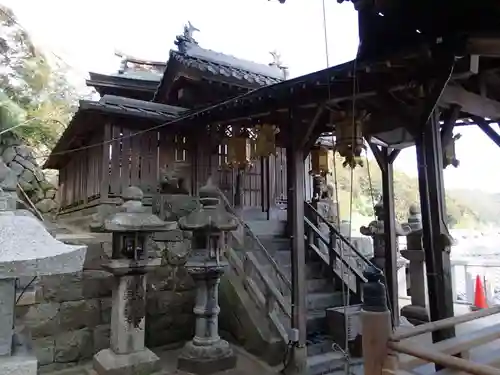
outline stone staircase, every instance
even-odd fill
[[[308,375],[319,375],[332,374],[338,371],[343,372],[346,361],[343,353],[333,349],[333,340],[329,337],[326,316],[326,308],[345,306],[346,299],[343,295],[339,281],[332,279],[331,274],[322,260],[313,258],[306,262],[307,304],[307,337]],[[279,235],[262,234],[257,237],[273,257],[291,281],[291,246],[290,239]],[[267,273],[272,276],[272,270],[270,266],[265,266]],[[255,228],[256,223],[248,222],[249,226]],[[264,261],[261,255],[257,255],[258,259]],[[359,363],[359,360],[354,360],[354,363]]]

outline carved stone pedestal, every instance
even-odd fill
[[[125,375],[148,374],[158,370],[159,358],[152,352],[144,346],[146,305],[146,277],[145,273],[161,265],[161,259],[143,260],[136,261],[125,259],[115,259],[102,267],[114,274],[117,280],[112,296],[111,333],[110,348],[102,350],[94,356],[94,368],[98,375]]]
[[[212,265],[206,263],[202,264],[195,261],[190,261],[186,265],[196,284],[197,289],[196,296],[196,303],[194,310],[196,317],[195,335],[193,339],[186,344],[178,359],[178,369],[196,374],[206,375],[236,367],[237,358],[228,342],[221,339],[218,333],[218,316],[220,309],[218,303],[218,288],[220,277],[224,271],[224,264],[222,261],[217,266],[214,261]]]

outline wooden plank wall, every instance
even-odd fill
[[[102,158],[102,147],[93,147],[68,153],[69,162],[60,170],[59,179],[60,183],[59,194],[62,208],[72,207],[89,202],[98,198],[100,193],[100,182],[102,174],[101,162]],[[93,135],[87,145],[94,145],[102,142],[102,135],[100,132]]]
[[[136,186],[141,189],[146,197],[150,197],[157,191],[158,179],[158,156],[159,138],[158,131],[151,131],[132,136],[133,130],[117,125],[111,124],[111,129],[112,139],[121,138],[111,142],[110,151],[109,176],[110,174],[108,197],[120,197],[124,189],[130,186]]]
[[[266,184],[271,183],[271,206],[275,205],[278,199],[286,199],[286,162],[285,149],[278,147],[276,156],[270,156],[269,161],[270,181],[268,182],[266,176],[262,186],[262,164],[260,160],[256,160],[251,168],[243,173],[243,205],[246,207],[262,207],[262,187],[267,191]],[[198,178],[197,188],[203,186],[211,174],[216,179],[214,181],[225,194],[230,202],[234,205],[234,200],[236,177],[236,171],[225,167],[227,160],[227,147],[223,144],[212,148],[208,145],[200,146],[197,153],[197,167],[196,171]]]
[[[110,139],[118,139],[100,147],[95,147],[73,153],[67,165],[60,171],[61,207],[67,208],[90,202],[100,197],[120,197],[125,188],[132,185],[140,187],[147,198],[158,192],[160,168],[175,168],[178,176],[183,177],[185,186],[193,194],[197,194],[199,188],[204,185],[210,175],[214,177],[215,182],[226,195],[230,202],[234,203],[234,190],[236,179],[236,171],[223,167],[227,161],[227,148],[223,145],[213,147],[207,142],[176,136],[163,129],[130,136],[134,131],[119,124],[107,124],[107,130],[94,135],[88,144],[96,144],[102,141],[105,133],[109,131]],[[267,184],[270,184],[270,207],[286,199],[286,154],[284,148],[278,148],[276,156],[269,157],[270,180],[262,182],[262,164],[260,160],[255,161],[253,167],[243,173],[243,205],[247,207],[260,207],[269,205],[266,201]],[[108,183],[104,172],[107,164],[108,168]]]

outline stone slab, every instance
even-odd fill
[[[10,355],[12,350],[12,341],[14,318],[14,305],[16,296],[15,289],[15,280],[13,279],[0,280],[0,350],[0,356]]]
[[[12,353],[10,356],[0,356],[0,375],[37,375],[37,358],[33,353],[31,347],[25,341],[20,338],[15,338]]]
[[[159,357],[147,348],[139,352],[123,355],[116,354],[110,349],[105,349],[94,355],[93,364],[94,369],[98,375],[146,375],[151,374],[160,369]]]

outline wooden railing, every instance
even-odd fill
[[[470,327],[470,331],[457,329],[457,336],[439,342],[429,343],[429,338],[421,335],[428,335],[435,331],[455,327],[464,323],[473,323],[482,318],[495,317],[500,318],[500,306],[490,308],[413,327],[400,327],[393,334],[389,311],[362,310],[360,316],[362,324],[363,340],[364,375],[420,375],[424,373],[428,375],[457,375],[465,373],[476,375],[500,375],[500,346],[493,342],[500,339],[500,319],[483,325],[481,329]],[[421,366],[432,364],[441,367],[435,372]],[[482,349],[475,351],[478,347]]]
[[[443,329],[454,327],[461,324],[496,315],[500,318],[500,306],[494,307],[429,323],[406,329],[402,328],[391,336],[387,344],[388,350],[395,354],[404,354],[395,363],[398,371],[407,375],[416,373],[413,370],[428,363],[434,363],[446,368],[435,373],[441,375],[450,375],[456,373],[464,372],[476,375],[500,375],[500,345],[490,345],[491,349],[484,348],[483,354],[478,353],[471,361],[471,351],[476,348],[500,339],[500,320],[495,323],[489,324],[481,329],[458,335],[452,338],[432,344],[424,341],[423,344],[419,344],[418,340],[403,342],[409,339]],[[460,353],[460,357],[455,356]]]
[[[291,282],[258,238],[231,205],[225,195],[220,191],[221,199],[225,209],[236,217],[239,225],[238,229],[230,234],[231,246],[227,246],[226,256],[232,270],[238,277],[254,302],[267,318],[270,325],[270,332],[277,331],[284,341],[288,341],[287,329],[289,328],[291,319],[291,306],[289,298],[291,294]],[[256,254],[260,254],[261,261],[258,260]]]
[[[350,290],[361,298],[362,291],[361,284],[367,281],[362,273],[368,265],[374,266],[362,253],[357,250],[347,238],[341,234],[339,229],[323,217],[311,204],[306,202],[305,205],[305,229],[306,243],[309,249],[317,254],[349,288]],[[328,228],[328,235],[322,232],[320,223]]]

